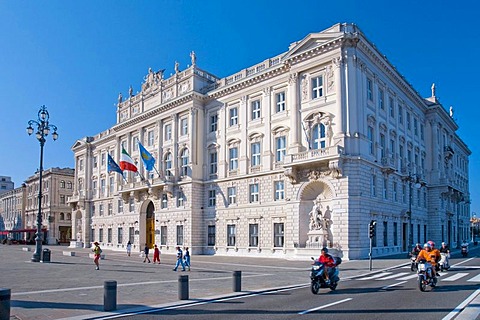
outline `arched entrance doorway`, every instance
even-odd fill
[[[155,229],[154,231],[155,225],[155,221],[154,206],[153,202],[150,201],[148,205],[147,204],[146,215],[146,241],[147,245],[149,248],[153,247],[153,246],[155,242]]]

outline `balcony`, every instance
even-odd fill
[[[392,157],[382,157],[381,160],[382,168],[382,172],[389,174],[394,172],[396,169],[396,162],[394,158]]]

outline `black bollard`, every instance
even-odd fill
[[[233,292],[241,292],[241,271],[234,271],[233,274]]]
[[[180,275],[178,279],[178,299],[181,300],[188,300],[189,298],[189,290],[188,275]]]
[[[0,320],[9,320],[10,318],[11,297],[11,289],[0,288]]]
[[[117,282],[112,280],[108,281],[104,281],[104,311],[113,311],[117,309]]]

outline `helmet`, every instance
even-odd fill
[[[430,241],[427,242],[430,246],[432,249],[435,245],[435,243],[434,242],[430,240]]]
[[[320,250],[323,251],[326,253],[328,253],[328,248],[324,247]]]
[[[423,247],[426,248],[430,248],[431,250],[431,246],[428,242],[424,244]]]
[[[442,245],[446,245],[446,243],[444,242],[442,242]]]
[[[416,246],[421,246],[421,244],[420,243],[416,243]]]

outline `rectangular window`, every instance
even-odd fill
[[[421,140],[424,140],[424,125],[422,124],[420,124],[420,136]]]
[[[384,134],[380,133],[380,152],[382,160],[383,162],[383,158],[387,157],[386,156],[386,139]]]
[[[123,242],[123,228],[121,227],[119,227],[117,233],[117,242],[118,244],[122,244]]]
[[[260,113],[261,109],[260,100],[256,100],[251,102],[251,120],[255,120],[260,118],[261,112]]]
[[[323,96],[323,78],[322,76],[318,76],[313,78],[312,79],[312,99],[315,99]]]
[[[134,212],[135,208],[134,198],[132,196],[129,200],[129,210],[130,212]]]
[[[410,130],[411,130],[411,119],[410,114],[407,110],[406,115],[406,121],[407,129]]]
[[[367,78],[367,98],[369,101],[373,101],[373,83],[371,79]]]
[[[391,97],[389,97],[389,104],[390,116],[391,118],[395,118],[395,112],[394,99]]]
[[[413,124],[414,134],[416,136],[418,136],[418,122],[417,118],[414,118]]]
[[[161,208],[164,209],[168,208],[168,195],[165,193],[162,194]]]
[[[238,168],[238,148],[236,147],[234,147],[229,149],[229,170],[232,171],[237,170]]]
[[[398,188],[397,183],[398,182],[393,182],[393,199],[396,203],[398,201],[397,186]]]
[[[94,156],[93,159],[93,167],[96,168],[98,167],[98,160],[97,156]]]
[[[105,179],[101,179],[100,182],[100,186],[101,196],[104,196],[105,194]]]
[[[108,228],[107,231],[107,241],[108,243],[112,243],[112,228]]]
[[[402,201],[403,203],[407,203],[407,197],[406,186],[404,183],[402,186]]]
[[[207,228],[207,245],[210,246],[215,246],[216,230],[216,229],[215,225],[209,225]]]
[[[374,155],[374,131],[373,127],[369,126],[367,128],[367,137],[369,141],[369,150],[371,155]]]
[[[228,190],[228,203],[231,204],[235,204],[236,202],[236,187],[230,187],[226,190]]]
[[[91,208],[92,216],[95,216],[96,208],[95,204],[92,204]]]
[[[281,136],[276,138],[275,137],[276,153],[276,161],[279,162],[283,162],[286,154],[286,138],[285,136]]]
[[[233,126],[238,124],[238,108],[234,107],[229,110],[229,122],[230,126]]]
[[[102,243],[103,241],[103,230],[104,232],[103,228],[100,228],[99,231],[99,242]]]
[[[274,223],[274,247],[283,247],[284,245],[284,223]]]
[[[383,223],[383,244],[384,246],[388,246],[388,223],[389,222],[385,221]]]
[[[99,206],[99,215],[102,216],[104,215],[104,206],[105,205],[101,204]]]
[[[258,228],[259,228],[258,224],[249,224],[249,247],[258,247]]]
[[[184,193],[182,191],[178,191],[177,194],[177,207],[183,207],[184,205]]]
[[[154,132],[155,131],[151,130],[149,132],[148,130],[147,137],[147,145],[149,146],[153,146],[154,144]]]
[[[274,182],[275,196],[275,201],[284,200],[285,198],[285,192],[284,181],[276,181]]]
[[[65,195],[60,195],[60,204],[64,205],[66,200]]]
[[[183,225],[177,225],[176,230],[176,239],[177,245],[183,245],[183,237],[184,239],[183,230]]]
[[[133,245],[134,241],[134,227],[129,227],[129,239],[128,239]]]
[[[400,104],[398,107],[398,115],[399,123],[402,124],[403,124],[403,108]]]
[[[371,196],[376,196],[376,175],[372,175],[371,178],[370,186],[371,188]]]
[[[385,109],[384,96],[384,90],[380,88],[378,90],[378,101],[379,107],[382,111],[383,110]]]
[[[97,197],[97,181],[93,181],[92,183],[92,187],[93,197]]]
[[[249,186],[249,190],[250,196],[249,194],[250,203],[258,202],[259,200],[259,185],[257,184],[252,184]]]
[[[218,166],[217,152],[215,151],[213,151],[209,153],[209,159],[210,165],[209,163],[210,173],[212,175],[217,174]]]
[[[180,135],[183,136],[187,135],[188,133],[188,119],[186,118],[182,118],[180,121]]]
[[[108,208],[107,206],[108,210],[108,215],[112,215],[113,213],[112,203],[108,203]]]
[[[162,245],[166,245],[167,243],[167,226],[161,226],[160,229],[161,236],[160,239],[160,244]]]
[[[215,207],[216,203],[216,190],[209,190],[209,194],[208,205],[210,207]]]
[[[396,147],[395,141],[396,140],[392,139],[390,141],[390,148],[389,153],[391,158],[394,158],[395,157]]]
[[[388,179],[384,179],[383,184],[383,199],[388,199]]]
[[[214,132],[217,131],[218,127],[218,114],[216,113],[210,116],[210,132]]]
[[[101,155],[101,166],[104,167],[106,162],[106,155],[107,154],[103,153]]]
[[[118,199],[117,205],[118,207],[118,213],[123,213],[123,201],[122,199]]]
[[[235,246],[236,242],[236,227],[234,224],[230,224],[228,225],[227,226],[227,246]]]
[[[399,223],[395,222],[393,224],[393,232],[394,246],[397,246],[398,244],[398,224]]]
[[[169,141],[172,140],[172,125],[170,124],[166,124],[165,127],[165,137],[164,135],[165,141]]]
[[[132,140],[133,140],[132,143],[132,150],[134,151],[138,151],[138,144],[139,140],[138,136],[134,136]],[[103,163],[103,158],[102,161]],[[102,165],[103,167],[103,164]]]
[[[251,144],[251,165],[252,167],[261,165],[260,164],[261,157],[260,150],[260,143],[258,142]]]
[[[114,192],[115,191],[114,186],[114,177],[109,177],[109,192],[111,196]]]
[[[286,92],[280,92],[276,94],[276,112],[282,112],[286,110],[285,93]]]

